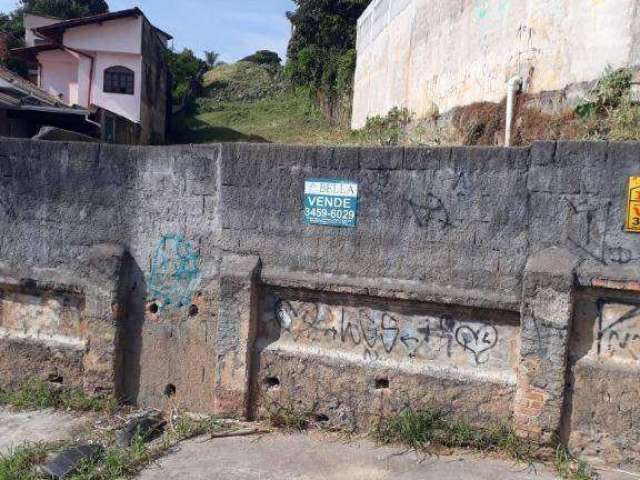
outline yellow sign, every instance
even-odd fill
[[[640,177],[631,177],[629,185],[629,201],[628,206],[627,231],[631,232],[640,233]]]

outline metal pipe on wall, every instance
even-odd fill
[[[521,90],[523,82],[521,76],[513,76],[508,82],[507,102],[506,111],[505,143],[505,147],[511,146],[512,132],[513,121],[515,105],[515,98],[517,93]]]

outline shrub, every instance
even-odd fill
[[[607,67],[603,76],[576,109],[583,135],[587,139],[622,141],[640,140],[640,107],[632,102],[631,93],[631,81],[634,73],[627,68],[617,70]]]
[[[576,111],[580,117],[585,117],[595,114],[606,114],[619,107],[629,98],[631,83],[633,73],[629,68],[624,68],[615,70],[608,66],[605,70],[603,77],[597,82],[594,88],[581,103],[577,106]]]
[[[374,142],[386,146],[397,145],[403,141],[407,135],[407,128],[412,120],[413,116],[409,110],[405,108],[394,107],[386,116],[380,116],[370,117],[367,121],[365,126],[359,133],[363,140],[369,142]]]

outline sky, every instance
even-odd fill
[[[290,24],[285,16],[286,11],[295,9],[292,0],[107,0],[112,11],[130,8],[138,5],[153,24],[174,36],[174,47],[179,50],[185,47],[190,48],[199,54],[206,50],[219,51],[222,60],[229,62],[234,61],[262,49],[277,51],[284,60],[286,56],[286,48],[291,31]],[[16,0],[0,0],[0,11],[6,12],[15,8]]]

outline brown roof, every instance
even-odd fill
[[[0,79],[12,85],[13,88],[7,89],[0,86],[0,93],[3,93],[19,100],[19,103],[24,103],[29,96],[32,100],[51,106],[69,108],[66,104],[44,90],[41,89],[34,84],[26,80],[4,67],[0,65]],[[23,95],[15,95],[16,90],[23,93]]]
[[[37,55],[39,52],[53,50],[62,49],[65,47],[52,43],[48,43],[30,47],[26,47],[16,48],[10,50],[11,55],[15,57],[19,57],[29,62],[37,63]]]
[[[36,32],[47,37],[54,37],[59,35],[67,29],[91,24],[98,23],[130,17],[144,16],[144,13],[137,7],[130,9],[73,19],[63,21],[35,29]],[[173,37],[167,33],[155,27],[154,28],[171,40]]]

